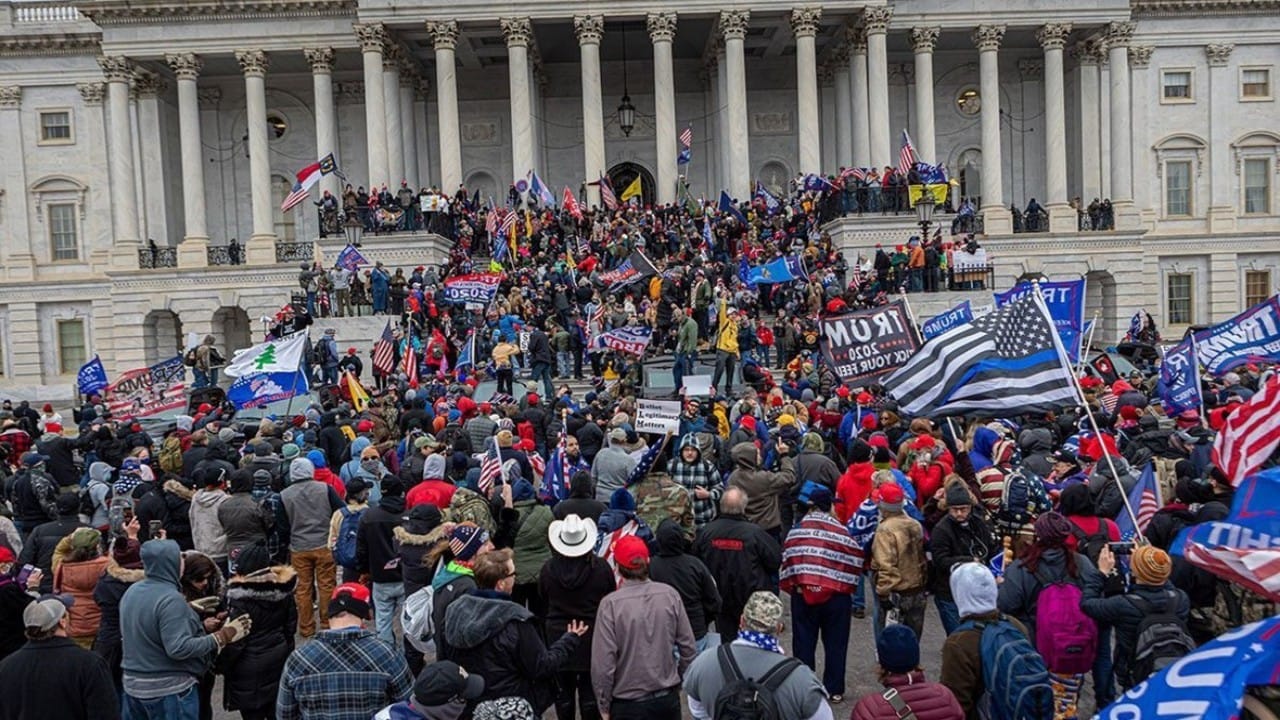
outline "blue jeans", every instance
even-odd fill
[[[198,368],[192,368],[194,377],[193,388],[198,389],[210,386],[211,384],[209,374]]]
[[[1096,706],[1100,708],[1106,707],[1116,698],[1116,685],[1112,652],[1112,641],[1113,631],[1112,627],[1099,624],[1098,647],[1098,653],[1092,669]]]
[[[793,629],[793,654],[811,669],[816,670],[816,651],[820,634],[824,650],[823,684],[829,695],[844,695],[847,654],[851,623],[851,596],[846,594],[832,595],[824,604],[808,605],[800,594],[793,594],[790,599]]]
[[[136,698],[124,694],[122,720],[199,720],[199,687],[198,683],[180,693],[145,700]]]
[[[944,630],[944,634],[949,636],[959,625],[960,621],[957,604],[953,601],[945,600],[935,595],[934,600]]]
[[[544,390],[544,398],[554,398],[554,390],[550,363],[532,363],[531,370],[531,380],[535,382],[541,379]]]
[[[696,353],[684,353],[676,352],[673,367],[673,378],[676,391],[679,391],[683,385],[684,377],[692,372],[694,360]]]
[[[557,351],[556,355],[557,363],[557,372],[559,377],[568,377],[571,372],[573,354],[569,351]]]
[[[375,615],[375,626],[378,637],[389,644],[395,646],[394,623],[402,608],[404,597],[404,586],[402,582],[374,582],[372,592]]]
[[[322,367],[322,382],[326,385],[337,385],[339,378],[338,365],[329,366],[327,365]]]

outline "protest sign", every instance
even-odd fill
[[[185,368],[179,355],[150,367],[127,371],[105,389],[103,399],[112,416],[118,418],[136,418],[185,407]]]
[[[677,401],[668,401],[646,400],[641,399],[636,401],[637,412],[635,426],[635,431],[659,434],[670,433],[674,434],[679,432],[679,417],[681,410],[681,403]]]
[[[1084,324],[1085,280],[1081,279],[1066,281],[1041,281],[1037,285],[1057,329],[1064,348],[1073,363],[1078,362]],[[1033,291],[1037,284],[1023,281],[1004,293],[994,293],[996,307],[1000,307],[1023,297]]]
[[[842,381],[858,386],[871,384],[905,364],[918,348],[919,344],[903,302],[899,300],[884,306],[823,319],[820,346],[827,361]]]
[[[474,302],[486,305],[490,303],[502,279],[502,275],[498,273],[472,273],[451,278],[445,281],[443,290],[444,298],[447,302],[456,303]]]

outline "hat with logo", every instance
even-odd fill
[[[328,608],[329,617],[334,617],[342,613],[348,613],[366,620],[371,618],[371,595],[368,588],[358,583],[344,583],[336,588],[331,597]]]

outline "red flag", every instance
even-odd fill
[[[1224,426],[1214,442],[1212,457],[1214,464],[1221,469],[1233,486],[1238,486],[1240,482],[1260,469],[1280,443],[1280,376],[1274,376],[1247,402],[1238,406],[1228,415]]]
[[[582,214],[579,205],[568,186],[564,188],[562,205],[576,220],[582,220]]]

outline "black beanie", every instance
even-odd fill
[[[872,450],[871,446],[861,439],[855,439],[852,444],[849,451],[849,461],[852,463],[862,463],[869,462],[872,458]]]

